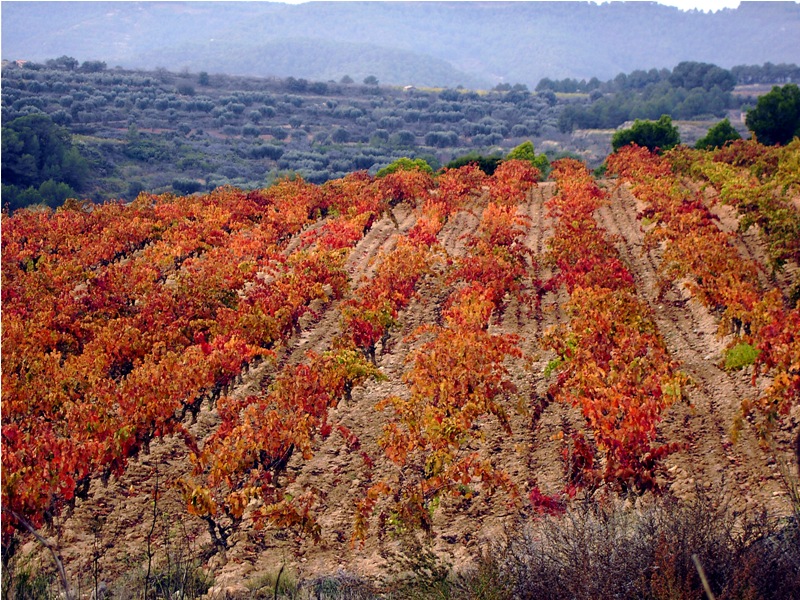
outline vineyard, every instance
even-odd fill
[[[486,543],[541,515],[563,515],[576,504],[622,502],[636,508],[666,494],[684,500],[702,488],[730,499],[741,512],[765,510],[775,519],[791,514],[800,499],[800,143],[780,149],[744,140],[710,152],[679,148],[660,156],[630,145],[608,158],[607,179],[596,180],[581,162],[557,160],[547,181],[527,161],[507,160],[489,177],[473,165],[432,174],[401,169],[379,178],[360,172],[320,185],[288,179],[256,192],[223,187],[203,196],[141,195],[131,204],[91,205],[72,200],[56,212],[21,210],[2,220],[2,538],[4,562],[37,552],[33,531],[57,552],[74,582],[87,573],[112,581],[138,569],[147,588],[156,564],[175,556],[176,547],[216,578],[216,592],[233,594],[255,574],[288,565],[303,578],[344,570],[374,576],[388,569],[402,539],[417,536],[453,565],[467,564]]]

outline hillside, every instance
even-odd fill
[[[673,116],[685,144],[692,144],[721,119],[727,116],[743,137],[748,135],[741,114],[776,82],[799,78],[800,69],[793,65],[743,66],[733,73],[709,64],[690,62],[667,69],[621,73],[610,81],[544,80],[534,94],[523,86],[501,86],[485,93],[462,89],[422,89],[348,82],[332,83],[295,78],[260,78],[189,72],[110,70],[103,61],[78,62],[76,58],[63,56],[38,63],[2,65],[2,112],[4,136],[22,135],[27,144],[8,147],[3,167],[4,192],[3,206],[10,208],[43,202],[54,208],[70,196],[95,200],[134,199],[140,191],[189,193],[231,184],[247,190],[266,186],[282,175],[297,173],[312,183],[321,183],[360,169],[375,173],[399,157],[423,158],[435,169],[470,152],[500,157],[527,140],[551,160],[570,153],[596,169],[606,159],[614,129],[633,119],[657,119],[666,112]],[[33,123],[44,132],[71,137],[67,145],[85,161],[86,170],[74,169],[65,186],[55,191],[49,181],[59,170],[32,169],[22,155],[40,155],[46,146],[34,144],[30,134]],[[33,161],[40,165],[55,161],[53,156]],[[677,76],[688,71],[693,73],[691,80]]]
[[[348,75],[359,81],[371,74],[386,84],[487,87],[503,82],[527,84],[531,89],[543,78],[607,78],[636,69],[668,68],[684,60],[711,62],[722,67],[767,62],[800,63],[796,39],[800,38],[800,5],[794,2],[742,2],[738,8],[709,13],[683,11],[654,3],[516,2],[419,2],[306,3],[293,6],[279,3],[121,2],[103,3],[8,2],[2,5],[2,59],[40,60],[65,54],[84,60],[105,60],[111,66],[152,69],[156,67],[257,76],[293,76],[321,81],[336,80]]]
[[[279,569],[316,585],[318,597],[366,597],[367,579],[390,597],[399,573],[436,576],[447,564],[462,572],[488,546],[536,527],[537,515],[596,504],[639,515],[662,494],[680,503],[702,495],[714,504],[702,519],[729,504],[737,517],[773,523],[793,513],[790,481],[797,481],[798,391],[798,264],[800,231],[796,142],[782,150],[743,142],[713,154],[680,148],[664,159],[631,149],[609,163],[616,178],[597,181],[574,159],[557,162],[552,180],[537,183],[530,165],[509,160],[490,178],[469,166],[435,175],[403,170],[379,179],[356,173],[318,187],[294,180],[249,193],[226,187],[204,196],[141,196],[132,206],[70,207],[55,213],[21,211],[3,219],[3,503],[41,529],[63,558],[70,578],[88,596],[100,580],[126,599],[172,568],[213,580],[214,597],[270,597]],[[37,544],[11,526],[4,514],[4,557],[13,546],[20,568]],[[768,597],[792,597],[800,574],[778,567],[782,582]],[[733,365],[731,357],[746,345],[761,352]],[[738,230],[745,212],[756,217],[760,227]],[[50,557],[40,552],[31,564],[48,568]],[[764,554],[765,540],[746,542]],[[759,432],[773,443],[768,451],[759,442]],[[700,586],[695,574],[680,585]],[[718,594],[730,580],[717,579]]]

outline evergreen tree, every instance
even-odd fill
[[[727,142],[741,139],[740,135],[733,127],[727,118],[710,128],[705,136],[697,141],[695,147],[699,149],[715,149],[724,146]]]
[[[29,204],[44,202],[51,206],[58,206],[68,197],[75,195],[75,191],[82,188],[88,175],[89,168],[88,163],[72,145],[70,133],[65,129],[56,124],[46,114],[38,113],[17,118],[2,128],[2,165],[3,205],[12,210]]]
[[[674,147],[680,143],[680,136],[678,130],[672,123],[671,117],[663,114],[658,121],[648,121],[636,120],[631,128],[621,130],[615,133],[612,138],[612,147],[614,151],[624,146],[634,143],[640,146],[646,147],[652,151],[656,150],[664,151]]]
[[[770,92],[760,97],[755,108],[747,113],[746,124],[760,143],[767,145],[786,144],[796,136],[800,136],[800,88],[794,84],[788,84],[782,87],[774,86]]]

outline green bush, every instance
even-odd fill
[[[11,211],[31,206],[42,205],[52,208],[56,208],[60,206],[69,198],[77,197],[75,190],[67,184],[49,179],[38,187],[32,186],[25,187],[12,185],[2,185],[2,208]]]
[[[726,350],[724,366],[726,370],[738,370],[750,365],[754,364],[760,352],[758,349],[747,343],[741,343]]]
[[[676,146],[680,143],[680,137],[677,129],[672,123],[670,115],[662,115],[658,121],[645,121],[637,119],[631,128],[620,130],[613,135],[611,143],[614,151],[633,143],[651,150],[665,151]]]
[[[182,194],[187,195],[200,191],[206,187],[200,182],[195,180],[185,179],[179,179],[172,182],[173,189]]]
[[[394,161],[377,172],[376,176],[381,177],[399,171],[408,171],[419,170],[433,175],[433,170],[429,164],[424,159],[420,158],[413,159],[405,157],[403,157]]]
[[[2,598],[10,600],[47,600],[58,597],[59,588],[57,578],[34,571],[28,566],[15,569],[4,565],[2,572]]]
[[[491,176],[502,161],[502,157],[498,155],[485,156],[480,155],[476,152],[471,152],[468,154],[457,158],[444,165],[449,169],[456,169],[471,164],[475,164],[486,174]]]
[[[550,162],[545,154],[536,155],[534,146],[531,141],[526,141],[511,150],[505,160],[526,160],[539,170],[543,177],[546,177],[550,170]]]
[[[298,586],[297,578],[295,574],[280,567],[277,573],[273,572],[269,572],[263,573],[247,582],[245,585],[251,592],[251,598],[255,599],[266,598],[272,599],[277,595],[278,599],[286,597],[292,598],[296,597]]]
[[[741,139],[740,135],[733,127],[730,123],[729,119],[725,118],[710,129],[705,136],[699,139],[696,143],[695,148],[700,149],[709,150],[723,147],[727,142]]]

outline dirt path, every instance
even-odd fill
[[[553,357],[550,352],[542,350],[542,339],[548,330],[567,321],[567,316],[562,308],[569,296],[563,289],[544,294],[541,298],[541,303],[535,307],[533,318],[521,323],[518,331],[526,340],[531,359],[530,374],[530,404],[532,412],[526,431],[528,486],[537,485],[546,495],[555,493],[563,489],[564,467],[560,451],[562,446],[555,439],[562,431],[575,427],[583,421],[578,409],[559,403],[553,403],[548,400],[548,389],[551,383],[544,375],[546,367]],[[551,182],[543,182],[533,191],[527,214],[532,218],[532,226],[526,241],[539,264],[538,277],[543,283],[553,276],[554,272],[546,263],[547,241],[552,236],[554,220],[547,216],[545,204],[555,193],[557,187]]]

